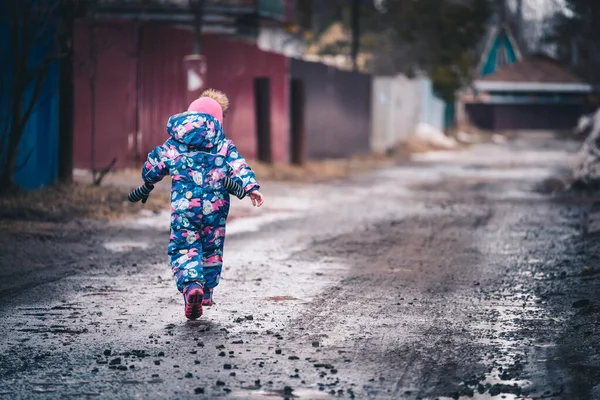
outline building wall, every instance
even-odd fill
[[[588,109],[584,106],[578,105],[535,104],[531,105],[498,105],[494,106],[494,130],[516,130],[520,129],[533,130],[569,130],[575,127],[580,116],[585,113],[592,110],[593,108]]]
[[[439,131],[443,131],[446,127],[445,117],[446,103],[435,95],[432,82],[427,77],[416,78],[420,81],[421,96],[420,123],[425,124],[434,128]]]
[[[371,150],[378,152],[383,152],[395,146],[417,132],[419,124],[434,128],[439,131],[443,131],[445,127],[444,117],[445,103],[435,96],[430,80],[425,77],[410,79],[403,75],[392,77],[375,77],[373,81],[372,102],[373,117],[371,123]]]
[[[371,111],[371,76],[366,74],[344,71],[323,64],[291,59],[291,78],[304,81],[306,101],[305,117],[307,157],[314,159],[345,157],[369,152]]]
[[[194,41],[190,31],[175,28],[159,24],[144,24],[141,28],[140,56],[138,92],[139,96],[138,111],[140,138],[138,145],[140,158],[145,160],[149,152],[168,138],[166,131],[166,124],[170,116],[185,111],[188,106],[186,99],[187,85],[187,77],[183,62],[183,58],[193,50]],[[132,84],[133,89],[137,86]]]
[[[573,129],[576,125],[578,120],[581,115],[592,111],[596,108],[589,105],[565,104],[531,104],[527,105],[517,104],[466,104],[466,111],[471,122],[480,129],[500,131],[511,130],[552,130],[556,131]]]
[[[236,42],[214,36],[207,36],[203,44],[203,53],[206,54],[208,66],[208,86],[224,91],[229,97],[232,105],[224,122],[226,135],[232,138],[243,155],[248,158],[255,158],[257,149],[257,138],[254,93],[254,79],[258,77],[269,77],[271,92],[271,143],[274,162],[286,162],[289,158],[289,59],[282,55],[261,50],[254,44],[242,42]]]
[[[422,93],[420,82],[416,80],[411,80],[402,75],[394,77],[375,77],[372,96],[373,106],[373,117],[371,125],[371,147],[373,151],[383,152],[391,148],[414,133],[420,118],[421,97]]]
[[[137,128],[136,124],[138,64],[137,33],[134,25],[123,22],[97,22],[94,33],[93,48],[90,25],[84,22],[76,22],[74,34],[74,94],[75,98],[74,133],[74,168],[102,169],[108,165],[113,158],[117,158],[117,168],[133,166],[139,158],[136,147]],[[92,141],[92,83],[95,87],[95,137]]]
[[[464,114],[466,118],[463,118],[462,122],[465,123],[469,122],[479,129],[491,131],[495,129],[494,122],[494,107],[493,105],[478,103],[465,103],[464,106]]]
[[[95,43],[97,63],[95,68],[96,102],[96,119],[95,158],[96,168],[101,169],[117,158],[117,168],[138,167],[149,151],[167,138],[165,128],[169,116],[186,110],[187,78],[183,62],[183,57],[193,51],[193,31],[160,24],[104,21],[95,23]],[[254,104],[254,77],[265,76],[271,78],[272,112],[272,147],[274,161],[286,161],[288,156],[288,109],[287,60],[284,56],[262,51],[252,44],[222,39],[215,36],[203,36],[202,51],[207,60],[207,86],[223,90],[230,98],[232,105],[224,124],[226,134],[233,139],[244,157],[255,158],[257,145]],[[89,169],[92,165],[91,114],[92,105],[89,81],[90,72],[94,70],[90,48],[91,25],[86,22],[77,22],[75,34],[75,167]]]

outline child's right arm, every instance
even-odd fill
[[[158,146],[148,154],[148,157],[142,169],[142,178],[146,183],[155,184],[162,180],[165,176],[169,174],[169,166],[170,162],[174,157],[177,151],[175,146],[171,143],[171,139],[169,139],[163,144]]]

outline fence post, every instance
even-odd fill
[[[73,181],[74,125],[74,91],[73,68],[73,53],[74,23],[76,15],[76,10],[73,10],[74,6],[69,4],[64,0],[59,3],[61,15],[59,41],[62,51],[65,55],[60,62],[60,85],[59,108],[58,169],[58,179],[60,182],[69,183]]]
[[[304,82],[299,79],[292,79],[290,88],[291,92],[291,144],[291,163],[295,165],[303,165],[306,160],[306,141],[305,118],[305,107],[306,103]]]
[[[270,79],[267,77],[257,77],[254,81],[256,124],[257,140],[257,157],[259,161],[267,163],[272,163],[271,139],[271,124],[270,117],[271,113],[270,106]]]

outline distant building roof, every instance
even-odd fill
[[[186,0],[98,0],[89,12],[97,17],[128,18],[143,20],[151,20],[167,22],[189,22],[194,20],[194,5],[199,7],[199,0],[194,1]],[[280,24],[289,21],[292,0],[206,0],[204,4],[203,13],[205,24],[227,23],[226,18],[240,18],[254,16],[258,16],[263,24],[275,23]]]
[[[537,57],[507,65],[503,67],[494,73],[478,79],[480,81],[522,82],[551,83],[585,83],[585,81],[570,72],[562,66],[556,61],[547,57]]]
[[[480,91],[493,92],[511,91],[516,92],[557,92],[586,93],[592,91],[592,87],[583,80],[575,75],[559,64],[556,60],[543,56],[538,56],[529,59],[505,66],[492,74],[477,79],[474,83],[475,88]]]

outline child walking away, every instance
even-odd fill
[[[155,184],[168,174],[172,176],[171,201],[171,231],[168,252],[173,273],[179,290],[184,296],[186,317],[192,321],[202,315],[202,306],[213,306],[213,290],[219,283],[222,268],[226,221],[230,203],[230,192],[240,198],[248,196],[254,205],[260,207],[263,203],[263,196],[259,191],[259,186],[254,173],[231,140],[225,137],[222,126],[224,113],[228,107],[228,98],[217,90],[207,90],[189,106],[188,111],[170,117],[167,125],[168,139],[149,154],[141,173],[145,184],[130,193],[129,200],[146,202]]]

